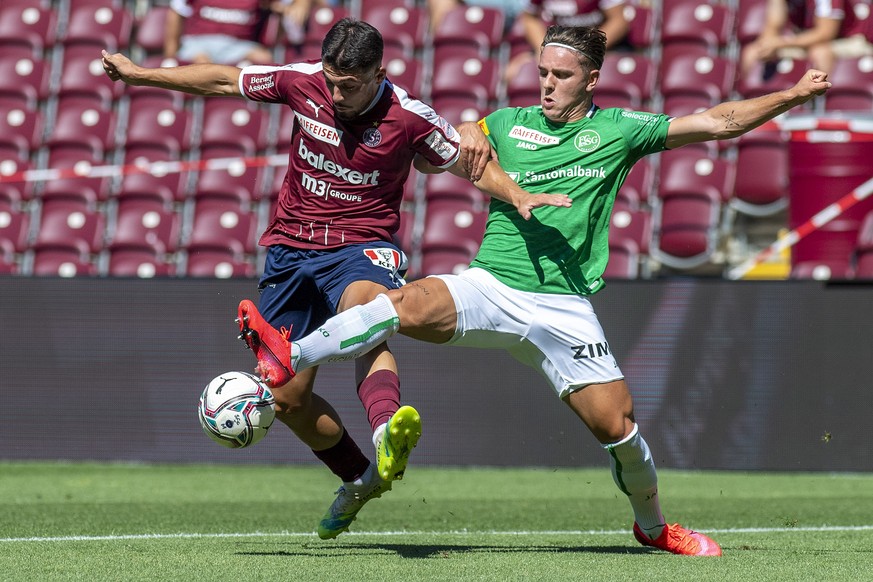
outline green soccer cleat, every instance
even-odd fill
[[[319,524],[317,530],[318,536],[322,539],[333,539],[347,530],[367,501],[377,498],[391,489],[393,483],[381,479],[371,471],[367,472],[373,477],[367,482],[360,485],[345,483],[336,491],[337,496]]]
[[[411,450],[416,446],[421,434],[421,419],[419,414],[412,406],[403,406],[390,418],[377,446],[377,465],[379,474],[384,481],[402,480]]]

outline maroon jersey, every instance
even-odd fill
[[[171,8],[185,18],[183,35],[194,35],[221,34],[244,40],[256,40],[261,21],[268,13],[264,8],[263,0],[173,0]]]
[[[540,17],[548,24],[555,24],[563,26],[579,26],[598,27],[603,23],[604,19],[603,11],[618,5],[626,4],[626,0],[530,0],[525,11]]]
[[[274,215],[260,240],[261,245],[283,244],[306,249],[334,248],[356,243],[390,240],[399,227],[402,192],[415,154],[419,154],[436,167],[448,167],[458,160],[459,135],[456,130],[429,107],[386,80],[373,102],[365,112],[351,120],[335,118],[331,95],[325,84],[321,62],[271,66],[252,66],[244,68],[239,80],[242,93],[251,100],[286,104],[294,111],[289,167],[279,193]]]

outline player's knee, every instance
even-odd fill
[[[273,393],[275,401],[275,410],[277,415],[290,416],[298,415],[309,409],[311,402],[311,393],[307,391],[294,390],[290,383],[281,389],[274,389]]]

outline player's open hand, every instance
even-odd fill
[[[566,207],[570,207],[572,204],[571,198],[563,194],[555,194],[541,193],[539,194],[532,194],[522,197],[517,200],[515,205],[518,212],[525,220],[529,220],[532,216],[532,210],[543,206]]]
[[[110,54],[104,49],[102,52],[102,64],[105,72],[112,81],[122,81],[132,85],[132,76],[137,67],[126,57],[120,53]]]

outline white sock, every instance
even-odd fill
[[[291,364],[295,372],[329,362],[354,360],[397,333],[400,326],[399,317],[390,299],[385,294],[381,294],[369,303],[353,307],[329,319],[314,332],[293,343],[291,347]]]
[[[378,476],[375,465],[371,462],[366,470],[359,478],[352,482],[343,483],[346,488],[351,490],[364,488],[369,486],[374,477]]]
[[[619,442],[602,446],[610,454],[612,474],[616,484],[628,497],[633,509],[636,523],[653,539],[659,536],[665,524],[658,498],[656,469],[648,445],[639,433],[636,423],[630,434]]]
[[[378,426],[374,432],[372,437],[372,441],[374,445],[374,447],[378,449],[381,439],[384,438],[384,435],[387,429],[387,422]]]

